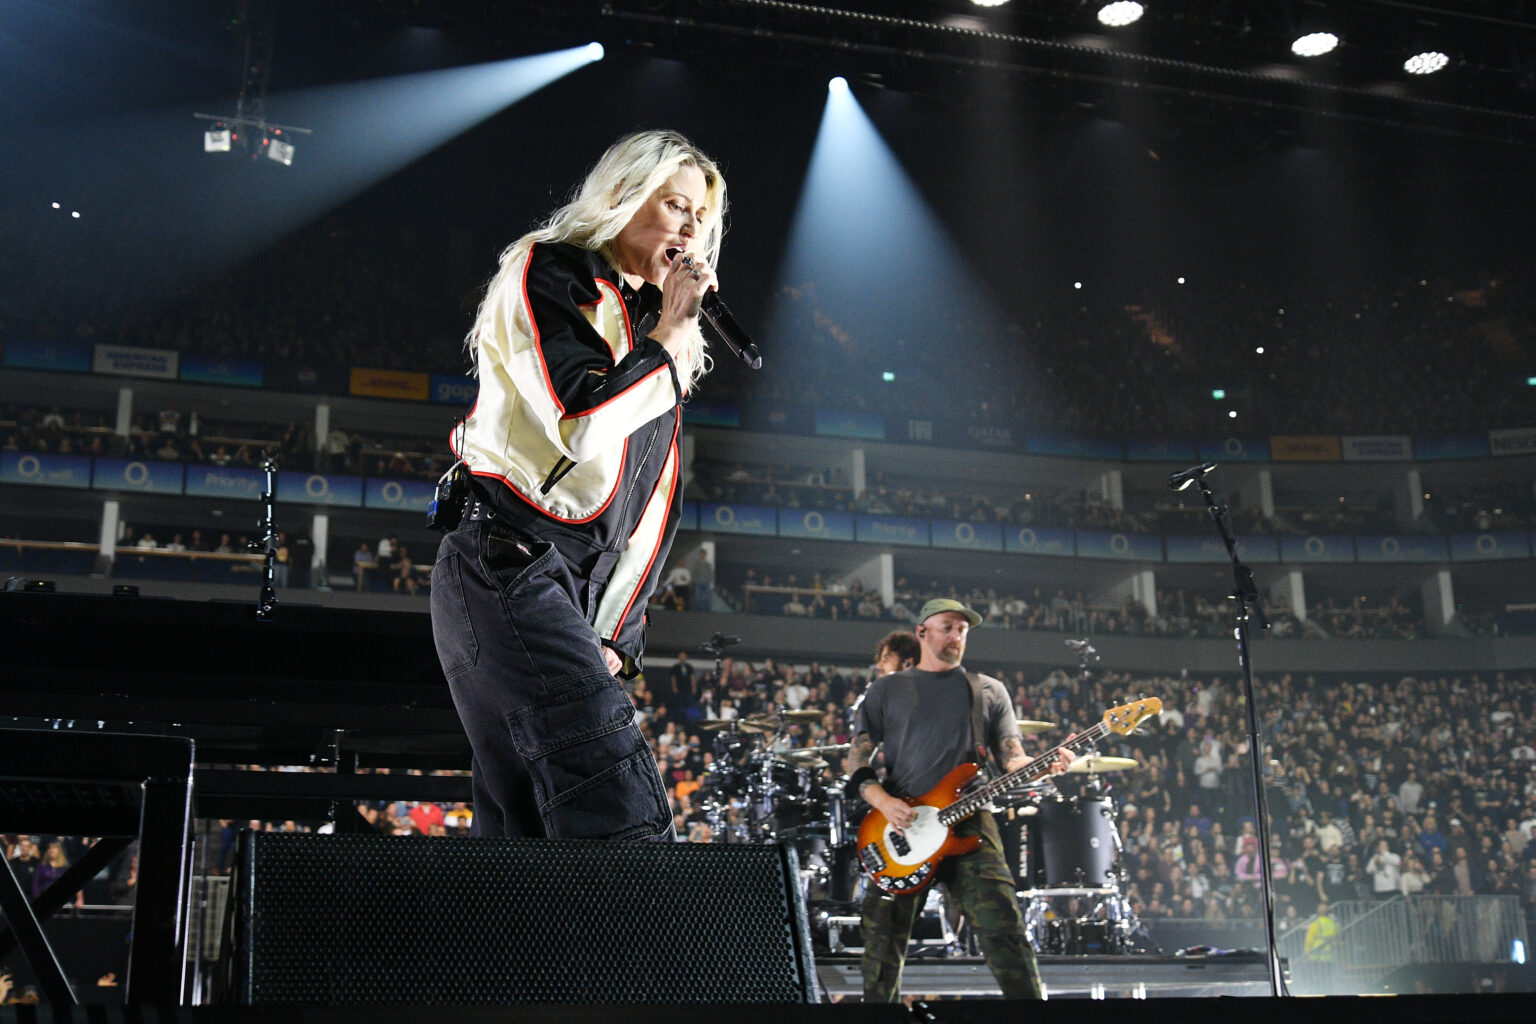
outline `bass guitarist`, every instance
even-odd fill
[[[916,822],[915,808],[893,794],[925,794],[961,763],[983,762],[989,752],[1006,772],[1028,763],[1009,693],[1000,681],[961,668],[969,629],[981,622],[981,616],[956,600],[931,599],[919,612],[916,633],[922,655],[916,666],[876,679],[863,700],[851,743],[848,795],[861,798],[898,830]],[[946,858],[938,865],[936,876],[966,916],[1005,999],[1040,999],[1042,991],[1034,952],[1027,941],[1014,878],[1004,858],[998,827],[985,809],[956,824],[956,836],[980,836],[981,843],[974,851]],[[868,1002],[893,1002],[899,999],[905,952],[926,890],[891,894],[871,883],[862,906],[864,999]],[[883,746],[886,775],[883,785],[871,766],[876,748]],[[1069,752],[1060,749],[1054,769],[1062,771],[1072,762]]]

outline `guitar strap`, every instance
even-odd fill
[[[982,767],[984,777],[991,778],[998,774],[998,767],[987,740],[985,713],[985,699],[981,677],[976,673],[964,670],[969,686],[971,714],[971,737],[978,764]]]

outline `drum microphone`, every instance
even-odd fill
[[[736,320],[714,288],[705,293],[701,302],[701,312],[729,348],[752,370],[760,369],[762,361],[759,351],[750,337]],[[670,248],[665,252],[669,259],[676,259],[681,250],[676,248]]]

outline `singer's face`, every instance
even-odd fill
[[[702,230],[702,222],[709,212],[703,205],[706,198],[706,183],[704,173],[697,167],[683,166],[652,194],[615,239],[614,248],[622,271],[626,276],[639,277],[659,287],[671,263],[667,256],[669,248],[689,253],[696,237]]]

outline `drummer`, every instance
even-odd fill
[[[891,633],[881,640],[876,649],[874,663],[874,678],[879,678],[892,673],[913,667],[922,657],[922,649],[916,636],[912,631],[899,630]]]

